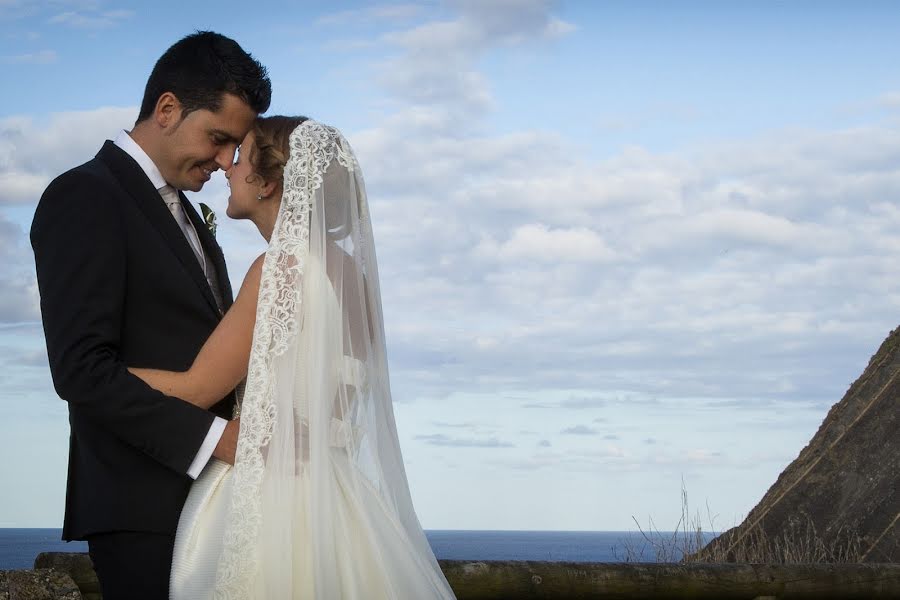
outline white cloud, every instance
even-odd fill
[[[528,224],[516,228],[508,240],[499,244],[491,238],[484,238],[474,250],[479,258],[490,260],[494,258],[504,261],[517,261],[528,260],[553,263],[560,262],[585,262],[606,261],[614,258],[614,253],[597,233],[587,228],[551,229],[541,224]]]
[[[556,3],[543,0],[514,0],[498,2],[455,1],[450,4],[459,12],[456,19],[427,22],[407,30],[389,33],[383,36],[384,42],[401,50],[401,54],[383,63],[381,81],[390,93],[405,103],[420,107],[427,107],[431,113],[440,115],[437,120],[457,129],[495,106],[489,83],[477,68],[476,63],[490,48],[513,45],[538,40],[553,40],[574,30],[573,26],[553,16],[551,12]]]
[[[42,121],[26,117],[8,117],[0,120],[0,197],[0,205],[36,202],[45,187],[53,177],[92,158],[106,139],[115,135],[117,128],[130,128],[137,113],[137,108],[121,108],[109,107],[90,111],[57,113]]]
[[[130,15],[133,11],[119,10],[101,11],[103,0],[0,0],[0,18],[7,20],[20,19],[42,15],[53,14],[55,18],[59,17],[62,22],[67,19],[77,21],[78,16],[89,19],[119,19]],[[64,15],[75,15],[67,17],[61,17]],[[56,21],[50,18],[51,23]]]
[[[0,173],[0,204],[24,202],[34,202],[40,195],[46,187],[50,180],[48,176],[29,173],[17,172]]]
[[[605,160],[587,160],[560,138],[534,131],[498,136],[437,134],[426,125],[392,120],[351,136],[367,176],[378,243],[393,368],[405,376],[427,364],[431,374],[407,378],[406,383],[426,396],[453,389],[583,386],[654,393],[744,397],[755,402],[771,397],[836,401],[895,322],[900,303],[900,269],[895,260],[900,211],[890,199],[900,196],[900,131],[886,127],[829,132],[772,132],[759,137],[661,155],[633,147]]]
[[[39,65],[55,63],[58,59],[57,53],[53,50],[48,50],[9,56],[4,56],[1,61],[8,64],[22,64]]]
[[[14,19],[29,15],[32,9],[30,0],[0,0],[0,18],[9,19]]]
[[[881,95],[878,99],[877,102],[880,106],[891,109],[900,108],[900,91],[892,91]]]
[[[554,0],[495,0],[489,3],[477,0],[453,0],[449,3],[461,14],[461,21],[470,25],[478,31],[478,39],[483,43],[492,45],[500,41],[511,43],[519,43],[533,39],[551,38],[576,30],[575,25],[564,22],[550,14],[560,3]]]
[[[15,323],[35,320],[39,318],[38,295],[36,283],[33,278],[26,275],[6,277],[0,276],[0,323]]]
[[[609,404],[609,400],[604,397],[572,396],[558,403],[560,408],[581,410],[603,408]],[[600,422],[599,419],[594,422]]]
[[[123,127],[129,126],[136,109],[104,108],[92,111],[55,114],[42,121],[21,117],[0,118],[0,208],[21,214],[21,210],[36,203],[44,189],[51,179],[62,172],[92,158],[107,137],[115,134],[116,125]],[[5,259],[0,268],[0,323],[14,323],[39,319],[38,294],[34,273],[33,258],[25,229],[0,212],[0,248]]]
[[[24,232],[16,225],[0,215],[0,253],[4,258],[4,262],[0,266],[0,324],[17,323],[36,320],[39,316],[37,287],[33,271],[33,262]]]
[[[640,249],[645,252],[676,247],[685,248],[695,246],[709,247],[712,243],[725,252],[735,248],[764,247],[813,253],[833,251],[852,242],[839,228],[826,226],[816,223],[796,222],[784,216],[770,214],[760,211],[741,208],[713,208],[692,213],[658,219],[650,222],[641,230],[642,239]]]
[[[120,10],[98,11],[68,11],[57,14],[50,18],[48,22],[51,24],[58,24],[80,29],[102,29],[113,27],[134,16],[134,11],[119,9]]]
[[[514,447],[514,444],[494,438],[454,438],[441,434],[432,434],[428,435],[418,435],[414,437],[417,440],[423,441],[428,444],[438,446],[473,448],[509,448]]]
[[[591,436],[598,435],[598,431],[589,427],[582,425],[579,425],[571,427],[562,430],[561,434],[574,435],[589,435]]]
[[[423,6],[414,4],[388,4],[386,5],[374,6],[353,10],[346,10],[321,16],[316,19],[315,24],[322,26],[354,25],[369,24],[373,21],[385,21],[389,22],[404,21],[417,17],[423,12]]]
[[[12,357],[5,363],[11,367],[38,367],[44,369],[45,374],[49,375],[49,364],[47,352],[44,350],[28,352],[23,352],[21,348],[16,348],[7,353]]]

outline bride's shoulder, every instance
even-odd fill
[[[249,268],[243,282],[239,293],[239,297],[248,295],[255,298],[258,292],[260,284],[262,270],[265,257],[265,252],[255,259]]]
[[[262,269],[266,254],[265,251],[254,260],[249,269],[246,277],[255,276],[258,280],[261,275]]]

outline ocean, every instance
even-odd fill
[[[437,558],[465,560],[519,560],[587,562],[624,562],[631,550],[632,561],[651,562],[656,558],[652,547],[639,532],[501,531],[428,530],[426,535]],[[41,552],[87,552],[86,542],[61,542],[61,529],[0,529],[0,569],[32,569],[35,557]],[[669,539],[673,534],[664,532],[654,535],[654,539]]]

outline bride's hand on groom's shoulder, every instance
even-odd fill
[[[235,461],[235,455],[239,431],[240,419],[236,419],[228,422],[224,431],[213,453],[213,456],[229,464],[233,465]]]

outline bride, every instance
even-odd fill
[[[226,174],[231,188],[227,215],[252,220],[270,245],[251,267],[235,302],[186,372],[130,369],[154,388],[206,408],[239,384],[244,391],[238,410],[240,431],[234,467],[213,459],[193,486],[178,523],[169,597],[179,600],[208,598],[251,599],[425,599],[454,597],[428,544],[412,506],[392,410],[376,259],[361,169],[348,143],[337,130],[301,117],[261,117],[241,145],[239,158]]]

